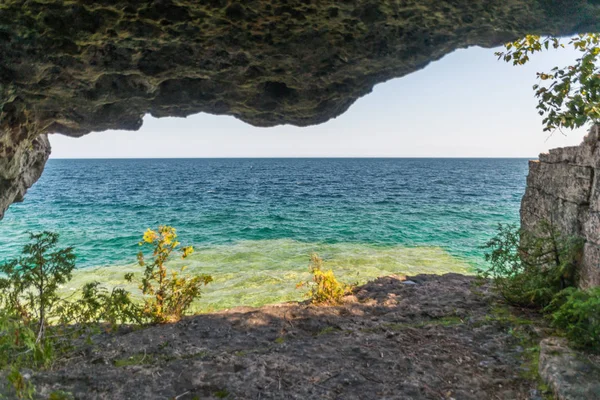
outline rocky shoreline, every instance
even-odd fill
[[[242,307],[216,313],[193,316],[175,324],[98,335],[90,342],[79,345],[71,358],[62,362],[49,371],[23,373],[34,385],[40,399],[46,399],[54,392],[77,399],[387,399],[542,399],[551,394],[538,376],[539,342],[550,332],[538,315],[507,307],[489,288],[474,277],[455,274],[419,275],[407,278],[394,276],[379,278],[360,287],[341,306],[321,307],[305,304],[291,303],[253,308]],[[0,392],[10,396],[9,385],[2,379]]]

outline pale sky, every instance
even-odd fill
[[[536,73],[572,63],[578,54],[569,49],[536,55],[529,65],[518,67],[497,60],[492,49],[471,48],[457,51],[413,74],[377,85],[372,93],[360,99],[343,115],[320,125],[301,128],[287,125],[270,128],[255,128],[231,117],[200,114],[183,119],[177,118],[156,119],[146,115],[140,131],[106,131],[75,139],[57,135],[51,135],[52,158],[158,158],[235,157],[534,157],[550,148],[579,144],[586,130],[566,131],[566,137],[558,132],[551,136],[544,132],[531,85],[536,83]]]

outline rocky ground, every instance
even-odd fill
[[[558,400],[570,400],[585,399],[593,400],[600,399],[600,355],[575,351],[569,347],[568,343],[565,339],[552,337],[542,340],[540,345],[539,371],[542,378],[550,387]]]
[[[40,398],[48,399],[52,392],[62,391],[77,399],[315,399],[540,399],[546,394],[540,389],[537,373],[538,344],[545,331],[540,322],[502,304],[486,285],[477,285],[475,277],[449,274],[444,276],[420,275],[408,278],[382,277],[359,288],[342,306],[322,307],[295,303],[252,308],[239,308],[223,312],[190,317],[178,323],[116,334],[103,334],[76,351],[74,356],[49,371],[24,374],[35,386]]]

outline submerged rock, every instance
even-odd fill
[[[287,123],[301,126],[322,123],[343,113],[358,98],[370,92],[375,84],[416,71],[456,49],[475,45],[491,47],[527,34],[563,35],[600,30],[600,5],[597,1],[577,0],[561,1],[539,0],[475,0],[333,1],[294,0],[283,2],[258,1],[189,1],[77,0],[68,2],[55,0],[3,0],[0,8],[0,216],[12,202],[20,199],[41,173],[48,152],[35,148],[39,135],[53,132],[73,136],[110,129],[139,129],[144,115],[182,117],[201,112],[231,115],[256,126],[270,126]]]

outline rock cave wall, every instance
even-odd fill
[[[585,241],[579,271],[579,287],[586,288],[600,285],[600,126],[594,126],[579,146],[559,148],[540,154],[539,160],[530,161],[526,192],[521,203],[521,226],[525,231],[534,232],[540,221],[546,220],[566,235],[582,237]]]

